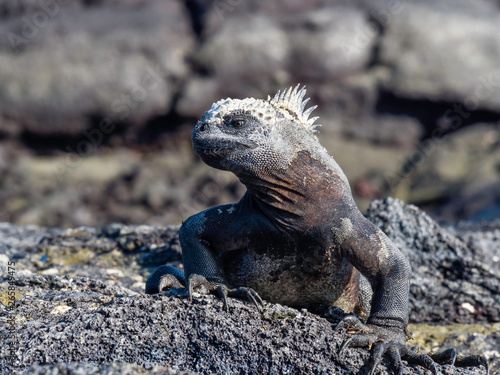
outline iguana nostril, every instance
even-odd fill
[[[208,126],[206,124],[202,124],[199,129],[201,132],[202,130],[202,132],[207,130]]]

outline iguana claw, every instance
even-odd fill
[[[215,294],[221,298],[222,298],[224,303],[223,307],[227,313],[228,311],[228,297],[234,298],[245,299],[251,302],[256,306],[259,311],[262,311],[263,301],[256,291],[250,288],[243,287],[232,289],[228,288],[224,285],[218,285],[215,290]]]
[[[204,276],[197,274],[191,274],[188,279],[185,288],[181,280],[184,280],[184,273],[175,267],[169,266],[161,266],[151,275],[146,284],[146,294],[155,294],[170,289],[177,289],[175,295],[187,296],[191,302],[193,299],[193,294],[195,290],[204,294],[211,293],[223,299],[223,307],[226,312],[229,308],[228,297],[234,298],[245,299],[251,302],[262,312],[263,300],[256,291],[250,288],[243,287],[235,288],[230,288],[222,283],[210,282]]]
[[[191,274],[188,280],[188,293],[190,301],[192,301],[193,288],[198,287],[196,288],[202,287],[206,288],[207,292],[212,293],[223,299],[223,308],[227,313],[229,308],[228,297],[234,298],[245,299],[251,302],[261,311],[263,305],[263,301],[256,291],[250,288],[243,287],[235,288],[228,288],[225,284],[211,282],[201,275],[195,274]]]

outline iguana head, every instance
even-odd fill
[[[314,133],[317,125],[313,124],[317,117],[309,118],[310,114],[317,106],[304,109],[309,99],[303,99],[306,92],[305,88],[297,87],[279,92],[272,98],[265,100],[250,98],[242,99],[224,99],[214,103],[197,124],[192,135],[193,149],[207,164],[216,168],[232,171],[237,175],[244,174],[249,174],[268,169],[286,169],[289,162],[298,151],[310,148],[319,143]]]

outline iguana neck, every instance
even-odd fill
[[[240,180],[247,188],[256,204],[268,218],[289,229],[294,227],[315,226],[325,221],[324,215],[328,210],[329,206],[333,206],[340,196],[349,188],[338,173],[311,156],[309,152],[302,151],[297,153],[286,169],[279,169],[262,171],[257,175],[239,175]]]

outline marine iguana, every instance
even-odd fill
[[[366,323],[354,315],[349,315],[339,324],[355,333],[341,346],[372,346],[371,356],[365,367],[372,374],[385,354],[389,358],[392,369],[400,375],[403,370],[402,359],[424,366],[437,374],[436,362],[453,362],[459,366],[488,364],[484,356],[457,357],[453,350],[429,356],[406,347],[408,316],[409,282],[411,271],[410,263],[385,234],[361,214],[354,201],[346,176],[315,135],[317,117],[308,118],[316,106],[306,108],[305,89],[298,85],[265,100],[250,98],[241,100],[227,98],[214,103],[195,126],[192,137],[193,149],[207,165],[233,172],[248,189],[238,203],[219,206],[201,212],[187,219],[179,230],[185,273],[171,266],[160,266],[146,282],[146,293],[157,293],[167,287],[186,287],[190,299],[194,287],[203,285],[211,292],[221,297],[227,310],[228,297],[246,298],[259,307],[263,305],[263,299],[293,307],[308,307],[317,304],[331,305],[367,318]]]

